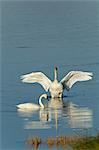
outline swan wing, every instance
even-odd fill
[[[50,86],[51,82],[50,78],[49,80],[48,77],[41,72],[33,72],[25,75],[22,75],[21,78],[22,82],[29,83],[37,83],[41,84],[43,88],[44,88],[47,92]]]
[[[73,85],[74,84],[79,81],[86,81],[92,79],[93,73],[89,72],[76,71],[72,71],[68,73],[60,82],[62,83],[64,89],[65,88],[68,90],[70,90]]]

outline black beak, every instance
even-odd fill
[[[58,69],[55,65],[55,69],[58,70]]]
[[[50,99],[52,97],[47,95],[48,102]]]

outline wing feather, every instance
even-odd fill
[[[70,90],[73,85],[74,84],[79,81],[84,81],[91,80],[93,75],[93,73],[89,72],[76,71],[72,71],[68,73],[60,82],[62,83],[63,87],[67,89],[68,90]]]
[[[36,82],[42,85],[43,89],[44,88],[47,92],[50,86],[51,82],[50,78],[49,80],[48,77],[41,72],[33,72],[25,75],[23,75],[19,78],[21,78],[22,82],[29,83],[36,83]]]

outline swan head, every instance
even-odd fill
[[[40,97],[41,100],[43,98],[48,99],[48,95],[46,94],[42,94]]]
[[[55,70],[58,70],[57,66],[55,66]]]
[[[54,80],[57,80],[58,76],[58,69],[55,65],[54,72]]]

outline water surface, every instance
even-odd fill
[[[31,1],[2,1],[2,20],[1,24],[2,34],[2,38],[1,42],[2,46],[2,59],[1,57],[2,71],[1,73],[2,77],[2,82],[0,92],[2,97],[0,102],[1,104],[1,140],[1,150],[8,150],[15,149],[19,150],[28,149],[28,147],[25,143],[26,139],[31,136],[40,136],[41,138],[50,136],[67,135],[75,135],[75,133],[78,133],[85,128],[89,129],[91,134],[94,136],[99,128],[99,91],[98,93],[99,85],[99,17],[98,13],[99,9],[99,1],[89,1],[85,2],[77,1],[48,2],[44,1],[39,2]],[[73,104],[78,105],[75,113],[70,109],[48,110],[50,109],[40,110],[36,111],[29,114],[28,113],[20,114],[16,108],[16,104],[27,102],[31,102],[38,103],[38,98],[41,94],[45,92],[41,86],[37,84],[36,85],[26,84],[21,83],[20,79],[20,75],[28,73],[34,71],[42,71],[49,77],[53,80],[53,71],[55,64],[59,70],[59,80],[61,80],[63,76],[72,70],[90,71],[94,73],[93,81],[78,83],[74,85],[70,92],[63,91],[67,97],[63,99],[65,103]],[[41,144],[40,149],[47,149],[47,146]],[[78,115],[79,110],[81,113]]]

